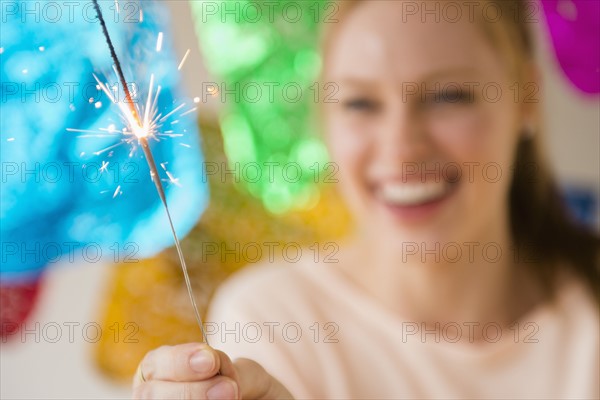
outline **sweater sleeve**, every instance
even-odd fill
[[[307,391],[307,382],[303,382],[301,364],[302,360],[298,360],[290,353],[289,342],[284,335],[282,329],[290,321],[284,310],[276,306],[281,300],[277,292],[264,290],[265,280],[260,278],[262,274],[243,271],[221,285],[212,299],[205,324],[207,337],[211,346],[226,353],[234,361],[239,358],[247,358],[257,362],[270,374],[279,381],[297,398],[312,397]]]

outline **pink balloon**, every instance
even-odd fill
[[[600,92],[600,0],[540,0],[546,15],[546,19],[552,43],[560,65],[568,79],[582,92],[590,94],[596,94]]]

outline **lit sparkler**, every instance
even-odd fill
[[[147,140],[159,136],[179,136],[171,133],[160,133],[159,128],[166,119],[183,108],[185,104],[180,105],[164,116],[158,113],[157,103],[161,88],[159,85],[153,95],[154,85],[154,76],[151,75],[145,107],[140,111],[134,103],[118,58],[97,0],[93,0],[94,5],[108,46],[115,66],[115,71],[123,89],[125,96],[125,100],[118,100],[112,93],[107,84],[103,83],[94,75],[98,85],[114,104],[117,104],[126,127],[121,131],[124,136],[123,141],[102,151],[106,151],[125,142],[133,145],[137,142],[142,149],[150,170],[150,174],[165,210],[174,239],[189,296],[204,343],[208,343],[194,295],[182,250],[172,220],[163,187],[154,158]],[[161,164],[171,182],[177,184],[177,180],[166,170],[165,165]],[[162,31],[158,37],[156,51],[160,51],[162,44]],[[112,126],[102,131],[114,133],[116,129]],[[181,116],[194,112],[197,108],[193,108],[184,112]],[[112,197],[116,197],[120,192],[119,186]],[[187,52],[179,66],[179,70],[187,57]]]

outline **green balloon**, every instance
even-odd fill
[[[327,0],[279,1],[256,1],[243,0],[218,2],[206,1],[191,1],[197,36],[209,71],[220,80],[217,94],[225,104],[225,110],[220,119],[226,153],[232,170],[236,171],[242,185],[254,196],[260,198],[267,209],[278,214],[294,209],[302,209],[314,204],[313,200],[326,173],[328,159],[327,152],[311,115],[327,93],[326,89],[318,80],[321,67],[321,58],[318,51],[318,30],[322,23],[335,22],[335,4]]]

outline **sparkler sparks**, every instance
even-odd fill
[[[181,70],[186,61],[188,56],[189,56],[190,50],[188,49],[184,55],[178,67],[178,70]]]
[[[156,52],[160,52],[162,48],[163,38],[163,32],[159,32],[157,40],[156,48]]]
[[[115,88],[115,94],[109,89],[109,85],[102,82],[98,77],[94,75],[99,87],[119,109],[125,126],[122,131],[123,139],[118,143],[95,154],[99,154],[124,143],[135,145],[136,141],[142,149],[150,170],[150,174],[165,210],[174,239],[188,293],[203,340],[207,345],[208,343],[194,295],[180,243],[173,224],[160,176],[150,148],[148,142],[150,138],[156,139],[160,135],[175,137],[180,135],[170,132],[160,133],[159,128],[166,119],[183,108],[185,104],[180,105],[164,116],[158,112],[157,103],[161,89],[160,85],[154,90],[154,75],[151,75],[145,106],[140,110],[134,102],[128,86],[97,0],[92,0],[114,63],[115,71],[125,95],[125,99],[117,99],[118,87]],[[92,136],[105,136],[105,132],[112,135],[120,134],[115,129],[114,124],[105,129],[100,129],[101,132],[85,131]],[[160,32],[157,39],[156,52],[161,51],[164,33]],[[179,185],[178,180],[166,170],[165,165],[161,165],[168,177],[170,182]],[[113,198],[122,193],[119,185],[113,194]],[[196,110],[196,107],[184,112],[181,116],[188,114]],[[186,60],[187,52],[180,64],[180,68]],[[80,130],[70,129],[72,131],[85,132]]]

